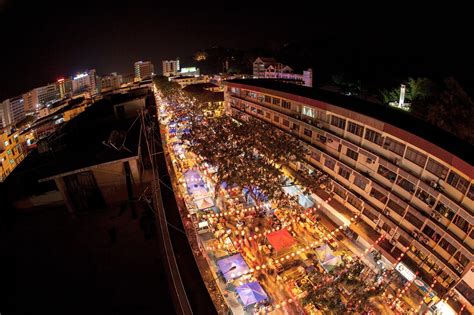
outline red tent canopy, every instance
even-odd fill
[[[281,229],[283,230],[276,231],[271,233],[266,236],[268,240],[272,246],[277,251],[288,248],[292,246],[296,243],[294,239],[291,235],[286,229]]]

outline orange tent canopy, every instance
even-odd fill
[[[267,238],[273,248],[277,251],[288,248],[294,245],[296,242],[289,232],[285,229],[281,229],[283,230],[276,231],[271,233],[267,235]]]

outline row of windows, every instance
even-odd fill
[[[447,177],[449,169],[442,164],[424,154],[389,137],[385,137],[384,145],[387,149],[401,156],[423,168],[426,166],[426,170],[442,179],[446,179],[446,182],[465,195],[467,190],[467,196],[474,201],[474,184],[469,187],[469,181],[464,178],[452,170]],[[381,145],[383,139],[382,134],[373,130],[366,128],[365,134],[364,138],[376,144]],[[347,130],[355,135],[362,136],[364,127],[350,121],[347,124]],[[331,116],[331,124],[340,128],[346,127],[346,120],[336,116]],[[358,157],[358,153],[352,150],[348,149],[346,155],[356,161]],[[398,185],[410,192],[412,191],[411,183],[407,182],[402,182]],[[303,109],[303,114],[314,117],[314,110],[305,106]],[[312,137],[312,130],[304,128],[304,134],[308,137]],[[289,128],[290,122],[284,119],[284,125]],[[420,198],[420,200],[427,201],[431,206],[431,198],[425,199]],[[294,125],[293,130],[298,131],[300,126]],[[396,178],[390,175],[389,179],[392,183]],[[283,100],[283,104],[289,106],[290,102]],[[265,95],[266,101],[270,101],[270,97]],[[277,98],[272,98],[272,101],[276,100],[281,101]],[[274,121],[279,122],[278,117]],[[271,114],[267,114],[268,119]]]

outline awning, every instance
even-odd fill
[[[243,274],[248,272],[249,268],[243,258],[241,254],[236,254],[219,260],[217,262],[219,269],[222,273],[227,281],[240,277]]]
[[[289,232],[285,229],[283,229],[278,231],[270,233],[267,236],[268,241],[269,241],[273,248],[277,251],[288,248],[294,245],[296,242]]]
[[[248,283],[246,283],[237,287],[236,290],[239,295],[240,299],[241,299],[244,306],[252,305],[259,302],[267,299],[268,297],[263,289],[260,284],[256,281]]]
[[[195,199],[195,203],[199,211],[200,210],[201,210],[209,208],[214,206],[214,202],[213,201],[210,197],[200,199],[196,200]]]

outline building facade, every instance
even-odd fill
[[[101,82],[101,88],[100,86],[101,92],[103,92],[108,91],[120,88],[120,87],[122,83],[122,76],[116,73],[111,73],[110,75],[104,76],[100,78]]]
[[[4,132],[0,134],[0,183],[4,181],[17,165],[19,165],[26,155],[27,153],[25,140],[25,136],[18,131],[12,133]]]
[[[186,86],[196,84],[207,83],[210,81],[210,77],[203,75],[205,76],[182,76],[172,77],[171,76],[170,81],[175,82],[179,84],[181,88],[185,88]]]
[[[2,128],[10,125],[15,124],[23,120],[26,116],[23,96],[18,96],[13,98],[7,99],[0,103],[0,123]]]
[[[98,92],[98,87],[97,82],[96,71],[97,70],[93,69],[86,72],[78,74],[73,78],[72,83],[72,88],[73,94],[89,93],[92,95],[96,95]]]
[[[313,87],[313,73],[311,68],[306,70],[301,74],[294,73],[292,68],[276,61],[276,60],[272,58],[268,58],[258,57],[253,63],[253,74],[254,78],[260,78],[275,79],[286,80],[290,82],[300,84],[309,87]]]
[[[175,60],[163,60],[162,62],[162,66],[163,72],[162,70],[163,76],[171,77],[169,76],[176,76],[180,70],[180,62],[178,58]]]
[[[368,227],[373,235],[386,235],[378,248],[389,261],[395,264],[402,253],[403,263],[418,272],[425,283],[430,284],[436,279],[435,291],[441,296],[454,293],[471,301],[468,307],[472,310],[473,283],[462,286],[463,291],[457,290],[464,276],[473,267],[474,255],[474,166],[471,146],[436,128],[397,110],[324,91],[265,80],[236,80],[225,82],[225,106],[228,113],[245,117],[251,116],[272,124],[306,143],[310,153],[305,164],[295,166],[303,170],[317,168],[330,175],[333,198],[348,209],[348,213],[362,215],[364,225]]]
[[[154,74],[154,68],[153,64],[149,61],[138,61],[134,63],[135,79],[136,81],[140,81],[144,79],[151,78]]]

